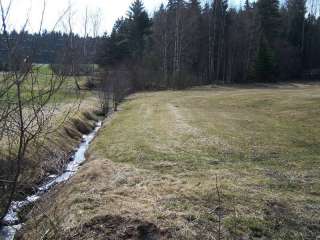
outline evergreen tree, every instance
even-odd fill
[[[274,45],[274,40],[278,37],[279,31],[280,21],[279,4],[279,0],[259,0],[257,3],[258,9],[260,28],[261,33],[262,33],[270,45]]]
[[[257,55],[257,58],[255,66],[255,72],[256,78],[258,81],[265,82],[273,81],[274,71],[274,56],[272,51],[269,47],[266,40],[267,39],[261,38],[260,44]]]
[[[257,57],[255,69],[257,80],[264,81],[269,80],[274,80],[273,78],[275,75],[275,66],[277,65],[277,61],[275,57],[276,42],[279,38],[280,22],[281,24],[280,17],[279,4],[279,0],[259,0],[257,3],[259,19],[260,27],[260,42]]]
[[[114,66],[123,61],[127,58],[130,53],[128,38],[128,28],[127,30],[128,25],[127,20],[126,20],[122,18],[117,20],[114,26],[111,34],[110,37],[106,36],[105,39],[103,49],[104,47],[101,61],[103,66],[107,67],[108,66]]]
[[[148,37],[151,33],[150,29],[151,27],[151,21],[148,16],[147,12],[145,11],[144,6],[141,0],[135,0],[132,4],[129,9],[130,9],[128,13],[128,37],[130,50],[133,58],[137,58],[141,59],[143,55],[145,49],[146,43]]]

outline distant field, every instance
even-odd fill
[[[224,239],[295,239],[316,239],[320,232],[320,84],[291,84],[266,86],[201,88],[184,91],[172,91],[136,94],[128,99],[121,108],[104,127],[90,149],[90,159],[75,178],[57,194],[54,210],[63,229],[81,233],[77,239],[86,239],[90,236],[99,236],[93,232],[100,222],[92,220],[93,217],[122,218],[122,224],[107,225],[101,230],[100,234],[117,229],[122,231],[132,221],[136,219],[153,223],[164,231],[163,239],[216,239],[220,232]],[[218,215],[221,215],[222,231],[218,230]],[[217,187],[222,196],[219,203]]]
[[[23,97],[30,97],[30,91],[33,84],[33,88],[36,92],[38,90],[42,92],[48,90],[51,84],[55,84],[56,88],[62,81],[62,84],[58,92],[53,95],[51,102],[64,103],[71,103],[75,100],[88,97],[93,94],[87,91],[83,91],[80,93],[76,86],[75,81],[77,80],[81,88],[86,89],[85,85],[87,80],[88,76],[77,76],[76,78],[72,76],[58,76],[54,74],[52,70],[48,64],[35,64],[33,68],[33,73],[28,75],[27,79],[25,80],[22,88],[23,92]],[[16,93],[16,89],[11,89],[12,97],[14,97]],[[7,73],[0,73],[1,74],[9,74]]]

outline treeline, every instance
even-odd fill
[[[132,86],[135,90],[148,89],[183,88],[196,85],[225,83],[269,82],[300,79],[308,72],[310,77],[320,68],[320,18],[314,7],[307,8],[307,0],[288,0],[282,5],[276,0],[261,0],[251,3],[247,0],[244,5],[236,9],[229,6],[227,0],[216,0],[202,6],[199,0],[169,0],[166,6],[162,5],[150,19],[141,0],[135,0],[130,7],[127,16],[118,20],[114,26],[112,33],[104,38],[99,57],[99,63],[107,71],[130,71]]]
[[[61,63],[61,58],[69,64],[75,60],[82,64],[94,63],[96,55],[96,47],[101,39],[102,38],[84,37],[72,33],[50,32],[45,31],[41,34],[37,33],[32,34],[25,31],[19,32],[13,31],[9,33],[2,33],[0,36],[0,70],[5,71],[10,69],[12,64],[8,63],[13,60],[9,61],[8,56],[9,56],[7,42],[13,43],[16,47],[16,54],[15,58],[20,59],[24,59],[32,56],[33,63],[50,64]]]

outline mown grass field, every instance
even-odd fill
[[[316,239],[320,232],[320,84],[290,84],[282,85],[239,87],[206,87],[183,91],[171,91],[137,94],[130,97],[122,104],[121,110],[108,120],[89,150],[90,159],[73,179],[55,194],[55,204],[50,211],[65,232],[76,232],[77,239],[103,239],[107,236],[119,237],[138,220],[152,223],[163,230],[157,234],[164,239],[218,239],[219,235],[223,239]],[[104,225],[107,219],[115,224]],[[220,215],[222,227],[219,232],[219,219]]]

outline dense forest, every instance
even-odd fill
[[[304,0],[288,0],[282,4],[277,0],[260,0],[252,3],[247,0],[244,5],[236,9],[228,6],[227,0],[215,0],[202,6],[200,0],[169,0],[166,6],[162,5],[154,14],[152,18],[149,17],[141,0],[135,0],[130,7],[127,16],[119,19],[115,24],[112,33],[104,37],[99,63],[108,71],[130,71],[132,86],[135,90],[146,89],[183,88],[190,86],[217,83],[271,82],[307,78],[318,78],[320,63],[320,20],[315,3]]]
[[[8,55],[5,37],[8,36],[20,48],[16,51],[21,55],[20,60],[31,55],[33,63],[52,64],[57,63],[63,58],[66,65],[73,66],[77,65],[98,63],[107,72],[119,73],[116,81],[121,81],[122,87],[134,90],[178,88],[200,85],[219,83],[238,83],[286,81],[304,79],[318,79],[320,74],[320,21],[318,5],[314,0],[287,0],[282,4],[277,0],[259,0],[255,2],[246,1],[243,5],[236,8],[229,7],[227,0],[215,0],[210,3],[202,4],[200,0],[169,0],[167,6],[163,5],[151,16],[147,14],[142,0],[135,0],[131,5],[126,16],[118,19],[115,24],[111,33],[100,37],[80,36],[73,33],[49,32],[36,33],[20,32],[13,31],[7,34],[1,33],[0,58],[0,70],[8,70]]]
[[[73,33],[51,32],[44,31],[43,33],[29,33],[25,31],[17,32],[15,30],[7,34],[0,34],[0,68],[3,70],[8,70],[8,55],[9,57],[6,37],[8,37],[10,42],[14,42],[16,46],[17,59],[28,57],[32,58],[33,63],[46,64],[53,64],[59,62],[62,58],[69,62],[77,60],[81,64],[85,64],[94,62],[97,47],[102,38],[89,36],[83,37]],[[67,54],[70,56],[60,56],[63,54]]]

